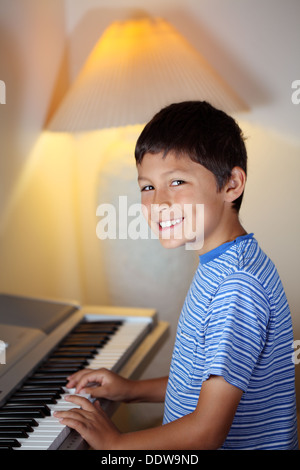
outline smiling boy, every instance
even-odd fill
[[[224,240],[230,240],[241,234],[246,234],[236,214],[231,208],[231,203],[243,189],[246,175],[242,169],[235,167],[232,171],[231,179],[225,191],[211,191],[211,187],[217,187],[214,175],[203,166],[193,161],[186,155],[179,157],[171,150],[165,158],[162,152],[155,154],[146,153],[141,164],[138,164],[138,179],[141,190],[141,201],[144,208],[144,213],[153,232],[158,235],[162,244],[166,248],[175,248],[185,244],[195,242],[194,250],[208,251],[213,247],[218,246]],[[203,213],[199,211],[199,207],[203,207],[206,215],[203,219]]]
[[[181,312],[170,369],[169,377],[140,381],[126,380],[107,370],[81,371],[70,377],[68,386],[90,393],[95,397],[127,402],[165,401],[163,425],[157,428],[124,434],[120,433],[100,408],[79,397],[71,397],[70,401],[80,405],[83,409],[56,413],[62,422],[76,429],[95,449],[239,449],[297,449],[297,435],[294,378],[294,366],[292,360],[293,333],[289,308],[276,268],[263,252],[252,234],[247,234],[238,218],[246,181],[247,155],[241,131],[233,119],[205,102],[186,102],[171,105],[159,112],[145,127],[136,145],[136,158],[141,197],[145,215],[151,228],[157,233],[163,246],[173,248],[188,244],[199,253],[199,264]],[[204,207],[200,221],[197,207]],[[96,382],[98,386],[88,387],[90,382]]]

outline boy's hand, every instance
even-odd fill
[[[76,393],[88,393],[95,398],[105,398],[114,401],[128,401],[130,398],[130,393],[132,385],[132,382],[128,379],[123,378],[115,373],[103,368],[98,370],[85,369],[77,372],[68,378],[69,380],[66,388],[76,388]]]
[[[54,416],[58,418],[61,423],[77,431],[92,448],[98,450],[111,449],[115,448],[116,443],[121,434],[104,412],[98,402],[92,403],[85,398],[73,395],[65,396],[66,401],[71,402],[82,407],[78,409],[75,408],[67,411],[54,412]]]

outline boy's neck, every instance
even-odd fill
[[[242,236],[247,234],[246,230],[244,229],[239,220],[237,214],[235,215],[237,216],[232,218],[231,222],[224,227],[220,227],[210,236],[206,239],[204,238],[203,246],[198,252],[199,255],[202,255],[224,244],[225,243],[230,242],[236,239],[237,237]]]

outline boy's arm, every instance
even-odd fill
[[[101,409],[96,414],[94,405],[80,397],[73,397],[69,400],[80,405],[83,409],[57,413],[63,423],[77,430],[88,443],[95,449],[153,449],[157,450],[162,449],[217,449],[222,445],[229,431],[239,402],[243,392],[236,387],[226,382],[223,377],[213,376],[203,383],[197,407],[194,412],[170,423],[156,428],[125,434],[119,432]]]
[[[229,431],[239,402],[243,392],[227,382],[221,376],[213,376],[203,383],[197,407],[193,413],[158,428],[151,429],[134,433],[122,435],[114,442],[118,449],[178,449],[182,450],[187,449],[217,449],[223,444]]]
[[[137,403],[141,402],[160,403],[164,402],[168,380],[168,376],[164,377],[144,380],[130,381],[131,387],[131,398],[125,401],[128,403]]]

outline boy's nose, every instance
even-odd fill
[[[155,222],[162,221],[171,220],[183,217],[183,212],[182,208],[179,204],[173,203],[175,204],[163,203],[161,204],[151,204],[151,216],[152,220],[157,221]]]
[[[170,205],[167,203],[155,203],[151,205],[151,209],[155,215],[156,215],[158,219],[159,217],[164,211],[168,211],[170,209]]]
[[[170,200],[168,192],[164,190],[156,190],[155,196],[153,202],[152,200],[153,204],[154,204],[160,207],[162,211],[163,210],[169,208],[172,203]]]

